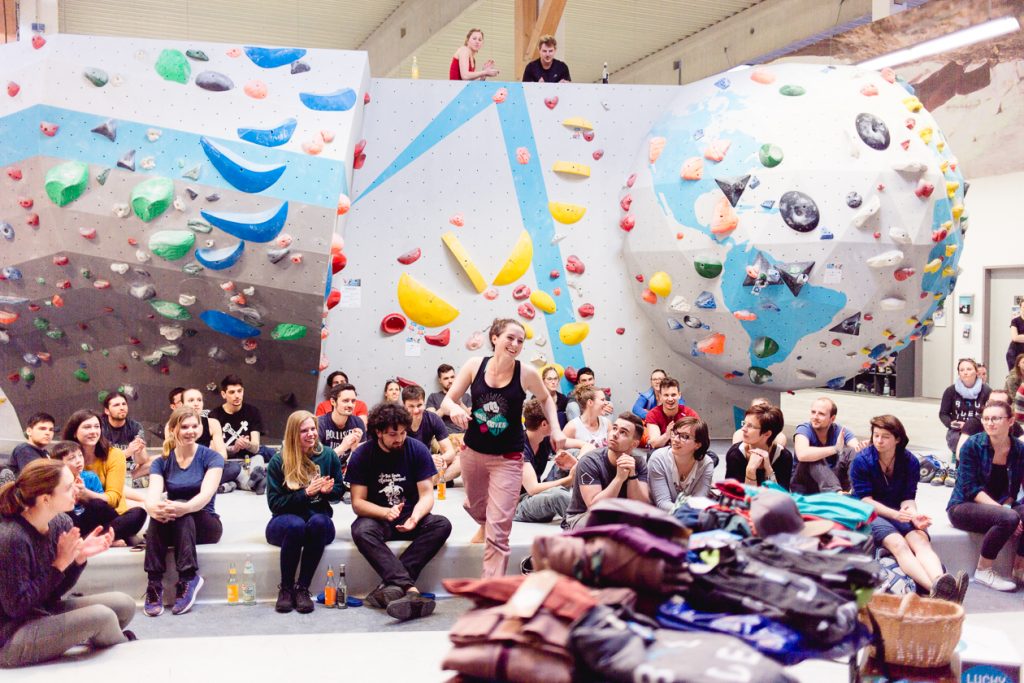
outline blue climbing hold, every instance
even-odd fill
[[[240,139],[263,146],[270,147],[274,147],[282,145],[288,142],[291,138],[296,128],[297,122],[296,118],[289,118],[273,128],[266,129],[248,128],[238,128],[237,132]]]
[[[17,281],[22,280],[23,276],[21,271],[16,267],[8,266],[0,270],[0,278],[11,281]]]
[[[261,333],[259,329],[245,322],[227,314],[217,310],[207,310],[200,313],[199,318],[208,326],[215,331],[239,339],[245,339],[257,336]]]
[[[716,309],[717,306],[713,295],[707,291],[702,291],[700,295],[696,298],[695,303],[696,306],[703,309]]]
[[[243,253],[244,249],[244,241],[240,241],[237,245],[213,249],[197,249],[195,252],[195,257],[198,262],[205,267],[212,270],[224,270],[234,265],[239,260]]]
[[[257,164],[249,162],[232,152],[215,144],[209,138],[203,137],[199,140],[212,164],[231,185],[242,191],[252,193],[259,192],[271,186],[281,177],[287,166],[283,164]]]
[[[356,101],[356,93],[350,88],[342,88],[332,93],[326,94],[302,93],[299,94],[300,99],[304,105],[310,109],[317,111],[347,111],[352,108]]]
[[[270,69],[290,64],[296,61],[306,55],[307,50],[303,48],[269,48],[250,46],[245,46],[244,50],[246,54],[254,64],[262,68]]]
[[[830,389],[837,390],[842,389],[846,382],[846,377],[837,377],[829,380],[825,385]]]
[[[288,202],[283,202],[279,207],[253,213],[234,213],[201,211],[202,217],[210,224],[239,239],[255,242],[264,243],[273,240],[282,230],[286,222],[288,211]]]

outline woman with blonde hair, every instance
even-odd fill
[[[344,490],[340,460],[334,451],[319,442],[315,415],[307,411],[301,410],[292,413],[288,418],[281,450],[269,462],[267,500],[273,515],[265,531],[268,543],[281,548],[280,562],[281,580],[275,610],[286,614],[294,609],[300,613],[311,613],[314,608],[309,589],[325,548],[336,538],[331,503],[340,502]]]
[[[156,617],[163,613],[163,581],[168,547],[174,545],[178,578],[172,614],[179,615],[191,609],[204,582],[198,571],[196,545],[219,542],[223,529],[221,521],[215,510],[214,503],[225,461],[219,453],[197,443],[201,428],[199,418],[191,407],[184,406],[174,410],[166,426],[162,457],[153,459],[145,504],[151,518],[146,537],[144,568],[149,578],[143,611],[149,616]]]
[[[449,76],[453,81],[485,80],[489,77],[495,77],[499,75],[499,71],[495,66],[493,60],[488,60],[480,71],[476,71],[475,57],[483,45],[484,35],[482,30],[477,28],[471,28],[467,34],[463,45],[455,53],[452,59]]]

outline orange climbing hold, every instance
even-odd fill
[[[703,171],[703,160],[699,157],[691,157],[685,160],[681,168],[680,175],[683,180],[692,181],[702,180]]]
[[[655,163],[662,153],[666,143],[666,139],[663,137],[652,137],[649,142],[649,161],[651,164]]]
[[[710,336],[697,342],[697,350],[703,353],[711,355],[719,355],[723,353],[726,339],[725,335],[721,333],[715,333]]]
[[[731,145],[731,141],[727,140],[712,140],[709,143],[704,152],[704,157],[709,160],[716,162],[721,162],[726,155]]]
[[[734,210],[727,197],[723,195],[719,199],[716,205],[711,221],[711,232],[718,237],[725,237],[732,233],[738,226],[738,216]]]
[[[19,317],[19,313],[5,310],[0,310],[0,325],[10,325],[16,322]]]

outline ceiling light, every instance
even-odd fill
[[[1020,25],[1016,17],[1009,16],[992,20],[933,39],[862,62],[857,65],[867,69],[875,69],[903,64],[987,40],[1020,30]]]

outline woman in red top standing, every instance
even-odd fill
[[[459,48],[454,55],[450,67],[450,80],[484,80],[489,77],[496,77],[499,73],[492,60],[487,60],[481,71],[476,71],[475,57],[483,45],[484,36],[482,30],[474,28],[468,32],[464,45]]]

